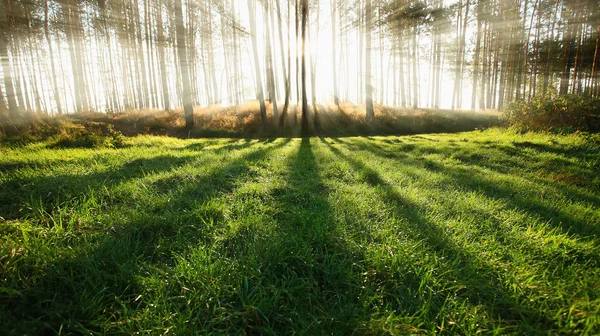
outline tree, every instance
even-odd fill
[[[367,120],[372,121],[374,120],[374,111],[372,94],[371,75],[371,38],[372,16],[371,0],[366,0],[365,5],[365,83],[366,105],[366,116]]]
[[[309,131],[308,126],[308,101],[306,83],[306,34],[308,14],[308,0],[302,0],[302,57],[301,55],[302,61],[302,121],[301,132],[303,136],[307,136]]]
[[[9,37],[10,25],[8,17],[9,15],[9,7],[8,0],[2,0],[2,7],[0,13],[0,61],[2,65],[6,95],[6,99],[8,103],[8,111],[10,117],[17,117],[18,115],[17,105],[15,97],[15,93],[13,87],[13,77],[12,70],[9,63],[9,58],[8,54],[7,41]]]
[[[256,96],[260,106],[260,111],[263,128],[265,131],[268,127],[268,123],[266,111],[266,107],[264,98],[261,74],[260,68],[257,42],[256,33],[256,27],[255,8],[253,4],[253,0],[247,0],[250,21],[251,35],[253,51],[255,67],[256,87]]]
[[[189,66],[187,55],[185,26],[184,28],[183,21],[182,0],[175,0],[176,27],[179,62],[179,66],[181,70],[183,91],[182,97],[186,122],[186,128],[190,130],[194,127],[193,107],[193,99],[191,94],[189,72],[188,68]]]

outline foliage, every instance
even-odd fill
[[[129,136],[142,134],[153,135],[166,135],[184,138],[195,137],[247,137],[254,138],[278,136],[298,136],[301,119],[300,109],[293,105],[290,108],[283,128],[279,129],[272,125],[266,132],[262,127],[258,103],[248,103],[243,105],[226,107],[216,105],[203,108],[196,108],[194,112],[195,128],[188,132],[185,127],[185,121],[182,110],[163,111],[153,110],[134,110],[112,115],[97,113],[76,114],[60,117],[29,118],[17,120],[19,127],[11,128],[11,119],[0,120],[0,125],[8,131],[3,134],[4,142],[8,141],[26,143],[33,141],[42,141],[51,136],[62,137],[61,145],[68,146],[96,147],[105,145],[118,147],[121,140],[113,139],[114,131]],[[492,113],[423,109],[409,109],[375,105],[375,119],[372,123],[366,120],[364,106],[342,103],[339,107],[334,105],[318,105],[316,116],[313,110],[309,119],[312,134],[324,136],[375,135],[379,134],[392,135],[467,131],[490,127],[498,124],[498,116]],[[271,104],[267,104],[267,116],[273,120]]]
[[[0,334],[205,334],[341,334],[600,334],[600,264],[600,143],[596,135],[519,134],[491,129],[467,133],[395,137],[276,139],[226,139],[188,140],[151,136],[126,138],[126,148],[49,148],[50,142],[0,149]]]
[[[100,122],[91,122],[84,119],[80,120],[75,120],[62,116],[54,117],[44,116],[30,115],[23,118],[11,119],[7,118],[2,120],[0,124],[0,142],[13,145],[26,145],[30,143],[45,141],[52,143],[52,147],[78,147],[85,148],[122,147],[124,144],[124,135],[119,131],[115,130],[113,125]]]
[[[570,95],[558,96],[548,95],[544,96],[536,97],[529,102],[515,102],[506,107],[503,111],[503,117],[511,126],[528,131],[544,131],[567,132],[581,131],[596,132],[600,131],[600,97],[593,97],[585,95]]]
[[[124,146],[124,137],[121,132],[114,130],[114,125],[97,123],[86,123],[83,128],[78,127],[72,128],[67,131],[53,137],[54,143],[51,147],[58,148],[119,148]]]

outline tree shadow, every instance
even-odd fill
[[[399,154],[395,151],[387,149],[375,143],[362,140],[358,145],[338,138],[333,140],[353,150],[362,151],[368,151],[380,157],[401,159],[401,164],[405,166],[412,166],[420,169],[424,168],[431,171],[439,173],[450,178],[452,183],[459,187],[484,193],[488,197],[505,201],[513,208],[522,209],[545,221],[551,222],[554,226],[558,226],[564,233],[575,234],[586,240],[595,236],[598,228],[594,227],[582,219],[578,219],[564,210],[545,205],[543,199],[538,195],[533,195],[536,190],[535,186],[549,188],[556,195],[561,195],[576,202],[586,202],[595,206],[600,206],[600,198],[584,192],[578,188],[560,183],[550,183],[537,178],[521,178],[525,181],[533,182],[534,188],[525,189],[511,182],[505,186],[497,183],[473,170],[473,167],[482,167],[498,173],[503,179],[514,176],[513,171],[501,168],[499,164],[490,163],[483,157],[495,157],[495,152],[480,154],[476,157],[465,158],[465,154],[455,154],[455,150],[447,151],[439,148],[438,153],[443,153],[461,161],[466,167],[451,166],[447,164],[424,157],[421,151],[412,151]],[[567,162],[568,167],[572,166],[576,169],[580,169],[578,164]],[[541,170],[551,172],[551,168],[541,168]],[[533,159],[524,156],[523,159]],[[530,194],[525,196],[521,194]]]
[[[39,175],[35,176],[27,175],[9,180],[0,184],[0,215],[6,219],[15,219],[25,217],[33,211],[43,210],[49,213],[62,202],[79,199],[91,193],[96,193],[102,190],[109,190],[121,183],[148,175],[168,171],[205,158],[201,155],[208,152],[216,154],[226,151],[232,151],[245,149],[261,143],[268,143],[272,141],[264,140],[230,144],[215,148],[202,148],[204,143],[187,145],[185,149],[195,151],[201,151],[201,153],[178,155],[176,151],[168,155],[163,155],[147,158],[140,158],[128,161],[121,165],[107,170],[88,174],[77,173],[79,174]],[[37,163],[17,163],[8,165],[12,168],[38,167]],[[49,166],[66,162],[59,160],[48,165]],[[39,208],[30,210],[34,204]],[[0,170],[4,168],[0,164]]]
[[[130,325],[121,325],[115,322],[131,318],[126,314],[136,309],[152,309],[153,303],[141,299],[147,284],[140,281],[141,276],[152,273],[165,273],[165,267],[174,265],[174,256],[181,253],[190,246],[209,243],[212,237],[211,232],[222,220],[222,213],[196,212],[194,208],[220,194],[230,192],[239,180],[250,176],[247,167],[267,158],[274,151],[287,145],[290,140],[285,139],[263,145],[236,158],[227,160],[205,174],[191,181],[179,181],[185,187],[178,192],[171,192],[168,203],[147,205],[146,211],[118,214],[121,223],[117,222],[110,228],[101,228],[105,233],[89,237],[82,243],[73,245],[70,252],[45,261],[45,266],[27,277],[30,283],[19,283],[17,277],[3,284],[8,288],[18,288],[19,295],[6,295],[0,292],[0,312],[5,311],[7,321],[28,321],[27,328],[36,328],[41,334],[58,332],[87,333],[93,332],[104,333],[126,333],[137,327]],[[38,257],[32,251],[22,263],[29,265],[39,264]],[[172,166],[173,162],[164,158],[152,162],[157,167]],[[7,329],[20,330],[18,325],[6,325]],[[177,185],[171,183],[164,188],[176,189]],[[37,268],[29,267],[32,271]]]
[[[400,195],[391,184],[386,181],[374,170],[361,161],[344,153],[327,142],[322,140],[334,155],[349,163],[354,170],[361,175],[361,179],[377,190],[383,202],[391,206],[397,216],[404,219],[408,229],[407,235],[414,241],[423,241],[435,251],[445,257],[449,261],[444,265],[447,269],[439,271],[449,278],[445,283],[458,282],[460,291],[441,291],[430,296],[432,310],[428,311],[426,318],[430,321],[436,321],[445,301],[452,295],[465,298],[473,305],[479,305],[484,307],[488,316],[498,318],[503,321],[511,321],[522,320],[535,325],[552,326],[552,322],[546,317],[522,304],[509,295],[509,291],[500,280],[502,276],[494,269],[488,265],[477,260],[477,258],[458,246],[443,229],[426,219],[422,214],[426,210]],[[393,304],[398,314],[414,314],[424,302],[411,302],[410,298],[414,296],[416,286],[416,292],[421,290],[419,278],[409,279],[405,278],[407,283],[403,287],[395,286],[392,282],[386,290],[385,300]],[[396,274],[395,278],[403,278],[403,274]],[[381,273],[390,272],[382,268]],[[394,274],[389,276],[394,279]]]
[[[275,228],[269,244],[255,246],[255,270],[246,276],[246,285],[240,294],[245,305],[239,308],[244,311],[255,305],[263,313],[242,322],[249,326],[247,330],[274,330],[307,334],[339,334],[341,330],[350,331],[358,329],[358,316],[361,308],[358,299],[361,284],[356,275],[361,273],[363,256],[359,249],[347,244],[338,230],[328,198],[329,193],[319,173],[322,163],[318,163],[312,149],[310,138],[302,138],[297,154],[292,158],[284,187],[273,190],[278,210],[274,215]]]

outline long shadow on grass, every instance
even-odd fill
[[[188,185],[181,191],[173,194],[170,202],[159,209],[150,207],[148,211],[125,215],[121,224],[107,230],[106,234],[90,238],[74,252],[56,260],[49,260],[41,273],[34,277],[34,284],[22,284],[16,278],[5,284],[7,288],[15,288],[21,294],[5,296],[0,294],[0,310],[10,314],[6,319],[15,323],[5,328],[23,328],[26,332],[55,333],[61,330],[66,333],[130,333],[137,328],[136,319],[123,323],[115,323],[131,317],[127,315],[129,311],[137,309],[153,309],[154,302],[145,302],[142,298],[146,284],[139,282],[139,276],[165,272],[165,267],[174,263],[173,257],[191,245],[198,244],[208,240],[209,231],[214,228],[207,225],[212,222],[191,211],[193,207],[221,193],[230,191],[238,180],[245,177],[249,165],[265,159],[273,151],[286,145],[289,139],[259,147],[224,163]]]
[[[239,308],[246,318],[240,325],[247,325],[245,332],[254,332],[279,334],[295,332],[301,334],[349,334],[358,328],[357,316],[362,308],[358,301],[360,282],[356,276],[361,273],[359,262],[364,259],[360,251],[348,245],[336,228],[328,198],[328,192],[319,174],[319,165],[311,148],[310,139],[304,138],[296,155],[289,166],[288,177],[285,186],[274,191],[278,210],[274,218],[276,222],[275,234],[266,245],[255,247],[255,269],[248,276],[240,294],[240,299],[244,304]],[[243,313],[255,307],[262,313],[254,315]]]
[[[452,183],[462,188],[483,193],[487,197],[504,201],[512,208],[522,209],[560,229],[564,233],[576,235],[587,240],[596,236],[599,228],[584,220],[577,218],[571,213],[558,208],[545,205],[538,195],[530,195],[536,187],[525,190],[511,182],[506,187],[476,173],[469,168],[453,167],[409,152],[401,156],[401,164],[421,169],[425,169],[442,174],[452,179]],[[556,194],[565,195],[576,201],[584,201],[594,205],[600,205],[598,197],[588,195],[574,188],[559,188],[551,185]],[[389,157],[389,151],[375,144],[352,144],[347,141],[336,138],[335,141],[355,150],[369,151],[381,157]],[[464,162],[465,164],[486,167],[483,160],[476,163]],[[507,177],[509,174],[497,171],[499,175]],[[493,169],[492,165],[486,168]]]
[[[532,325],[540,325],[551,326],[551,322],[545,317],[521,304],[509,295],[500,280],[501,276],[495,270],[484,264],[477,262],[476,258],[463,250],[452,241],[442,229],[422,216],[420,207],[402,196],[374,170],[361,161],[349,156],[322,140],[337,157],[348,162],[354,170],[363,176],[363,180],[377,190],[383,201],[392,206],[397,216],[405,219],[409,230],[408,234],[414,241],[423,241],[450,261],[447,265],[449,273],[448,283],[455,281],[464,286],[464,290],[457,295],[468,299],[471,304],[484,306],[491,317],[499,317],[503,322],[528,321],[521,326]],[[385,300],[395,305],[397,313],[410,315],[418,313],[419,305],[428,304],[432,307],[425,318],[435,324],[439,312],[447,298],[443,295],[450,295],[455,293],[446,293],[432,294],[431,302],[423,302],[415,304],[408,295],[411,287],[419,288],[419,279],[407,279],[408,283],[404,287],[391,283],[391,287],[385,289],[386,295]],[[385,274],[387,270],[379,270]],[[395,277],[402,278],[402,274]]]
[[[75,198],[79,198],[88,193],[104,189],[109,190],[120,183],[146,175],[170,170],[193,161],[200,157],[201,153],[192,155],[181,156],[175,155],[164,155],[148,158],[135,159],[115,168],[104,171],[87,174],[69,174],[34,176],[12,179],[0,184],[0,215],[6,219],[13,219],[20,218],[31,212],[28,208],[38,204],[44,211],[51,212],[54,207],[61,206],[61,202],[70,201]],[[213,149],[205,149],[213,154],[231,150],[239,150],[253,146],[258,142],[244,142],[246,143],[233,144]]]

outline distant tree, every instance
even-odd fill
[[[371,37],[372,19],[372,15],[371,0],[365,0],[365,32],[366,36],[365,41],[365,83],[366,105],[366,116],[367,120],[372,121],[374,118],[373,96],[373,91],[371,83]]]
[[[255,6],[254,8],[253,0],[247,0],[249,14],[251,34],[252,43],[254,59],[255,66],[256,92],[256,96],[260,106],[260,111],[263,129],[268,129],[268,123],[266,111],[266,107],[264,97],[262,80],[260,68],[260,59],[259,59],[257,42],[256,29]]]
[[[302,79],[302,124],[301,129],[302,135],[308,135],[308,101],[306,84],[306,77],[307,73],[306,64],[306,36],[308,13],[308,0],[302,0],[302,9],[301,7],[302,15]]]
[[[191,94],[189,72],[188,68],[189,68],[187,56],[186,38],[185,26],[184,28],[183,21],[182,0],[175,0],[176,27],[177,37],[177,42],[179,61],[179,66],[181,70],[182,77],[183,95],[182,97],[186,122],[186,128],[190,129],[194,127],[193,106],[193,99]]]
[[[4,84],[6,93],[6,99],[8,103],[8,111],[10,117],[17,117],[18,115],[17,103],[15,98],[15,94],[13,86],[13,74],[8,59],[9,61],[7,42],[10,37],[10,29],[11,25],[9,20],[10,12],[9,0],[4,0],[1,2],[0,19],[0,59],[2,64],[2,68],[4,80]],[[0,107],[4,105],[3,101]]]

